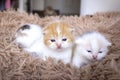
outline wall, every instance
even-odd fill
[[[50,6],[51,6],[55,9],[59,9],[60,13],[63,14],[79,14],[80,6],[80,0],[45,0],[45,7]]]
[[[44,0],[31,0],[32,10],[43,10],[44,8]]]
[[[120,11],[120,0],[81,0],[81,8],[80,15],[93,14],[97,12],[105,12],[110,11],[108,12],[113,11]]]
[[[31,4],[32,10],[43,10],[44,8],[48,6],[52,6],[54,9],[58,9],[59,10],[61,14],[79,14],[80,10],[80,0],[31,0]]]
[[[44,0],[45,2],[45,7],[50,6],[54,8],[55,9],[60,9],[62,0]]]
[[[70,14],[75,14],[79,13],[80,5],[80,0],[63,0],[62,3],[61,9],[61,13],[65,14],[69,13]]]

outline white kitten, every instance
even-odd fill
[[[77,39],[75,43],[76,43],[76,48],[73,58],[72,64],[77,67],[79,68],[81,66],[85,64],[87,64],[97,60],[99,61],[100,60],[104,57],[105,57],[108,51],[108,46],[111,46],[111,43],[101,34],[97,32],[89,32],[91,33],[87,33]]]
[[[27,25],[22,25],[18,30],[16,33],[15,38],[16,36],[16,43],[18,44],[27,51],[33,53],[34,54],[35,53],[40,56],[41,56],[42,52],[43,39],[42,41],[43,37],[43,33],[41,27],[37,25],[33,24],[25,24]]]

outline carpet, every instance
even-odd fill
[[[24,12],[20,12],[9,10],[11,11],[6,11],[0,12],[0,80],[120,80],[120,13],[116,12],[97,13],[93,15],[79,16],[55,16],[40,18],[38,15],[28,14]],[[33,57],[30,55],[25,51],[18,47],[19,46],[14,43],[15,36],[14,38],[15,33],[20,26],[19,25],[28,23],[32,23],[40,25],[44,27],[47,23],[51,21],[59,18],[67,23],[71,25],[75,28],[75,33],[74,31],[75,36],[81,35],[82,34],[87,31],[98,31],[105,35],[108,40],[112,42],[112,46],[109,48],[110,50],[108,54],[104,59],[99,62],[95,62],[84,66],[79,69],[74,67],[69,64],[63,64],[60,60],[58,63],[54,63],[52,59],[48,59],[47,61],[44,61],[37,57]]]

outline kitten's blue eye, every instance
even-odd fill
[[[62,41],[66,41],[68,39],[64,38],[63,37]]]
[[[102,53],[102,51],[97,52],[100,53]]]
[[[51,39],[51,42],[55,42],[55,39]]]
[[[91,53],[92,51],[91,50],[87,50],[87,52]]]

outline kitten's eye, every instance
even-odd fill
[[[64,38],[63,37],[62,41],[66,41],[68,39]]]
[[[100,53],[102,53],[102,51],[97,52]]]
[[[49,41],[54,42],[55,42],[55,39],[52,39]]]
[[[91,50],[87,50],[87,52],[91,53],[92,51]]]
[[[30,26],[29,25],[25,25],[21,27],[22,30],[29,29],[30,29]]]

